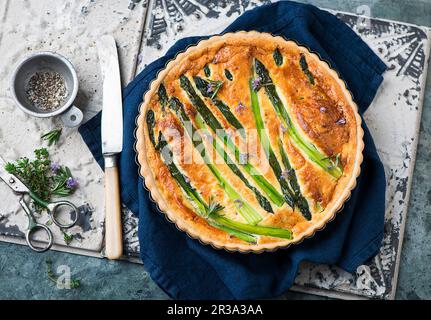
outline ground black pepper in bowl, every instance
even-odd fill
[[[53,71],[45,71],[43,72],[37,72],[31,76],[26,89],[26,93],[29,100],[35,107],[45,111],[51,111],[62,106],[63,103],[68,94],[64,79],[61,74]]]

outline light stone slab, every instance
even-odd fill
[[[58,118],[48,119],[40,119],[29,116],[16,108],[11,98],[9,82],[15,66],[25,55],[38,51],[55,51],[69,59],[75,67],[79,78],[79,93],[75,103],[84,113],[84,120],[88,120],[100,110],[102,101],[102,82],[95,42],[102,34],[112,34],[117,42],[123,84],[127,84],[134,76],[138,49],[140,45],[146,9],[143,1],[130,11],[128,0],[88,1],[41,1],[5,0],[0,2],[0,57],[0,115],[2,124],[0,128],[0,154],[7,162],[22,156],[32,157],[32,151],[42,145],[46,146],[40,139],[41,134],[62,125]],[[58,146],[48,148],[53,161],[68,166],[79,182],[80,186],[70,200],[86,209],[80,225],[67,230],[77,238],[66,247],[61,230],[51,225],[56,244],[53,249],[68,251],[81,249],[99,255],[103,245],[103,172],[95,161],[76,129],[64,128]],[[27,220],[18,203],[18,199],[4,183],[0,183],[0,193],[2,200],[0,207],[0,230],[1,240],[19,242],[27,226]],[[45,214],[39,218],[39,222],[46,222],[49,218]]]

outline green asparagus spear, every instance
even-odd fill
[[[283,176],[281,167],[272,148],[270,144],[269,138],[265,130],[265,126],[262,117],[258,99],[257,92],[253,90],[252,82],[250,79],[250,86],[251,106],[255,120],[256,126],[258,133],[263,149],[264,149],[270,165],[279,183],[283,193],[286,203],[294,209],[295,205],[295,199],[294,194],[289,185]]]
[[[211,70],[208,64],[204,66],[204,72],[206,76],[206,77],[210,77],[211,75]]]
[[[157,92],[162,109],[162,111],[164,111],[166,106],[167,106],[168,100],[168,98],[165,86],[164,87],[163,83],[159,85],[158,92]]]
[[[302,195],[295,171],[292,167],[283,146],[281,139],[279,139],[279,147],[282,160],[283,164],[287,171],[287,179],[295,195],[295,202],[304,218],[311,221],[311,214],[308,203],[304,196]]]
[[[255,71],[258,76],[260,85],[254,87],[256,91],[260,89],[260,87],[264,87],[266,93],[283,125],[286,127],[287,133],[295,145],[306,154],[309,159],[315,163],[332,176],[337,179],[342,175],[342,168],[338,162],[335,166],[332,160],[320,151],[305,137],[297,130],[288,113],[284,105],[279,97],[275,86],[270,76],[268,71],[265,67],[259,60],[255,59]]]
[[[230,227],[239,231],[248,233],[258,235],[270,236],[279,238],[292,239],[292,234],[290,230],[286,229],[271,227],[255,225],[251,225],[245,224],[228,219],[226,217],[216,214],[212,215],[212,219],[217,222],[225,226]]]

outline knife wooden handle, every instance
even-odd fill
[[[108,259],[119,259],[123,253],[122,231],[121,212],[121,207],[119,181],[118,168],[116,165],[114,156],[106,156],[105,159],[105,254]]]

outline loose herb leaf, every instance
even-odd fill
[[[70,287],[73,289],[78,288],[80,285],[80,280],[78,279],[72,278],[70,281]]]
[[[58,128],[46,133],[41,136],[41,139],[46,141],[48,142],[48,146],[50,146],[57,143],[60,137],[62,132],[62,128]]]
[[[150,128],[154,128],[155,124],[155,115],[154,111],[150,109],[150,110],[147,111],[146,118],[147,127]],[[150,140],[154,146],[155,145],[156,145],[154,134],[154,132],[153,130],[149,130],[149,134]]]
[[[304,73],[308,78],[310,83],[313,85],[315,84],[314,76],[312,74],[309,70],[307,62],[304,54],[302,52],[300,56],[300,60],[299,63],[301,68]]]
[[[273,53],[273,57],[276,65],[279,66],[281,66],[283,63],[283,57],[281,53],[278,48],[276,48]]]
[[[225,69],[224,71],[226,78],[230,81],[234,80],[233,79],[233,76],[229,70]]]
[[[62,231],[63,235],[63,238],[66,244],[69,245],[72,241],[74,239],[74,235],[70,234],[65,233],[67,232]]]
[[[50,279],[51,279],[52,281],[55,276],[52,269],[52,262],[51,260],[47,260],[45,261],[47,268],[47,274]],[[54,282],[57,282],[55,278]]]
[[[204,72],[206,77],[210,77],[211,75],[211,70],[208,64],[204,66]]]
[[[168,98],[165,86],[164,86],[162,82],[159,86],[157,94],[158,94],[159,100],[162,107],[162,111],[164,111],[164,109],[167,105],[168,101]]]

